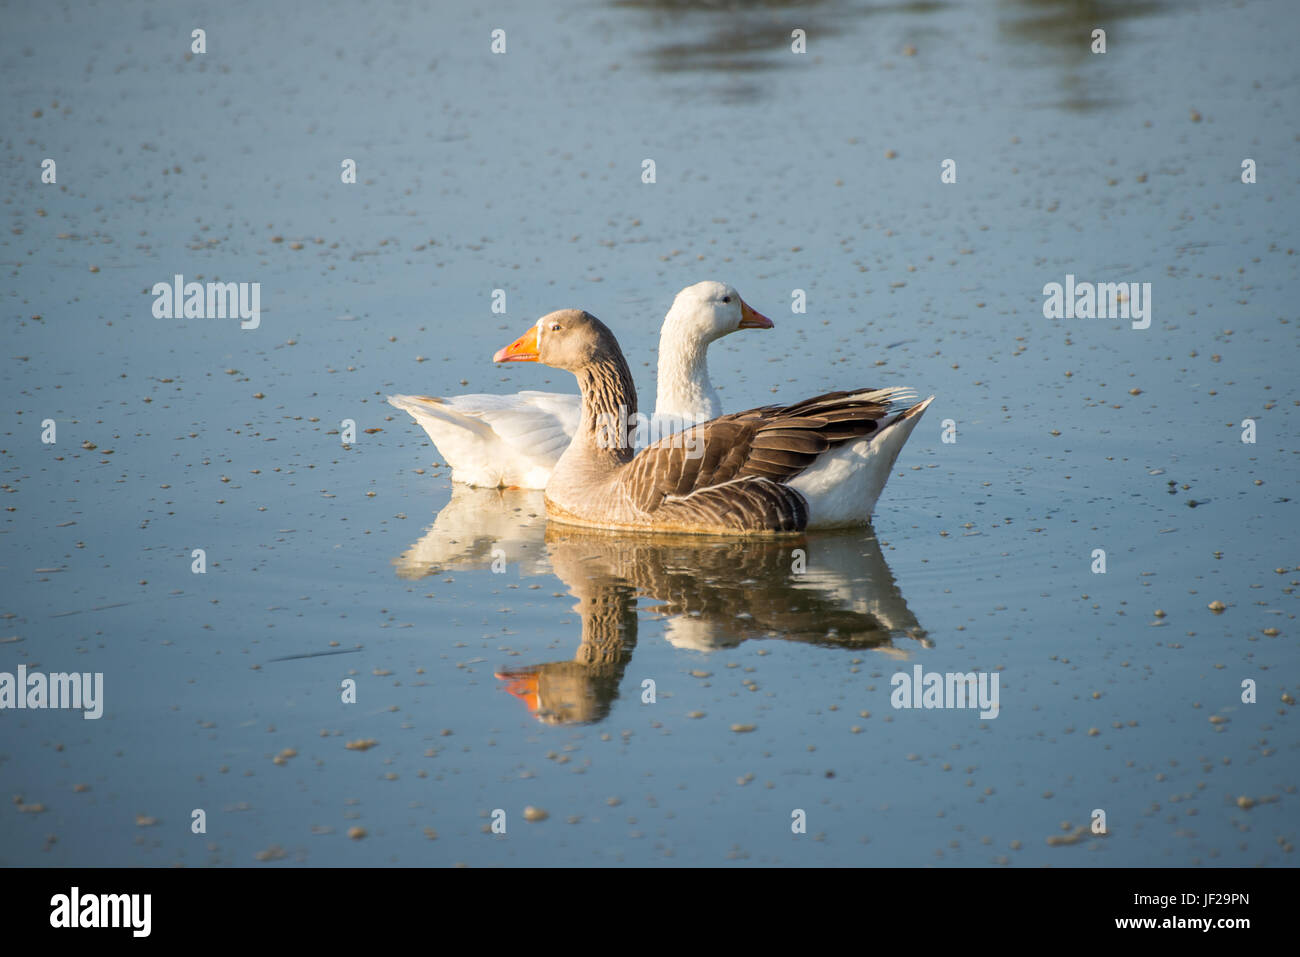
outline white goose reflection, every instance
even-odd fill
[[[450,501],[437,515],[433,524],[421,539],[394,560],[398,576],[407,579],[416,579],[440,573],[449,568],[490,569],[494,562],[504,561],[508,565],[518,565],[520,575],[526,577],[549,574],[551,569],[545,555],[546,510],[542,492],[517,489],[491,489],[454,484]]]
[[[664,636],[676,647],[704,652],[733,647],[747,640],[788,640],[832,648],[863,649],[906,659],[913,644],[932,646],[900,592],[870,529],[773,539],[739,539],[601,531],[547,523],[542,492],[488,490],[458,487],[425,536],[394,561],[401,578],[417,578],[456,567],[489,568],[504,558],[524,575],[555,574],[576,599],[583,630],[573,659],[514,668],[496,674],[537,719],[549,724],[598,722],[608,715],[637,642],[639,614],[662,623]]]

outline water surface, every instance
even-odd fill
[[[1293,863],[1297,796],[1296,491],[1296,13],[1289,3],[517,3],[467,10],[395,3],[10,5],[3,8],[4,304],[0,669],[103,672],[106,713],[96,722],[69,711],[0,711],[0,862],[7,864],[310,865],[1284,865]],[[831,388],[906,386],[938,397],[901,455],[869,529],[767,544],[608,537],[548,525],[537,495],[454,489],[422,431],[383,396],[575,387],[555,369],[493,366],[489,357],[546,310],[585,307],[616,329],[648,402],[660,321],[676,289],[708,277],[732,282],[777,328],[734,335],[713,347],[710,366],[729,410],[799,398]],[[262,324],[153,318],[150,287],[179,273],[189,279],[262,283]],[[1065,278],[1152,283],[1152,323],[1044,319],[1042,289]],[[893,708],[890,681],[914,669],[999,675],[1000,713]],[[1107,29],[1107,53],[1088,52],[1093,27]],[[188,54],[193,28],[207,30],[207,53]],[[40,183],[42,159],[57,159],[57,184]],[[490,53],[492,29],[507,30],[507,53]],[[1242,159],[1257,161],[1258,183],[1241,183]],[[789,52],[793,29],[807,31],[807,53]],[[357,184],[339,181],[345,158],[357,161]]]

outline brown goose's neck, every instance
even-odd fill
[[[637,410],[636,389],[626,362],[620,353],[593,362],[576,373],[582,397],[581,421],[574,439],[575,446],[581,442],[586,449],[597,456],[621,463],[633,457],[633,435]]]

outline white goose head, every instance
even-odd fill
[[[662,326],[658,362],[656,416],[672,417],[686,424],[708,420],[721,414],[721,401],[709,379],[706,352],[710,343],[742,328],[773,328],[772,321],[751,308],[730,284],[714,281],[705,281],[686,287],[677,294]]]
[[[685,288],[677,294],[665,319],[664,328],[666,334],[670,327],[685,339],[694,339],[705,345],[740,329],[747,328],[773,328],[772,321],[749,307],[731,285],[717,281],[703,281]]]

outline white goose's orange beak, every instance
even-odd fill
[[[773,328],[774,324],[771,320],[753,309],[742,299],[741,301],[742,319],[738,328],[742,329],[749,328],[760,328],[764,329]]]
[[[512,361],[525,362],[539,362],[538,341],[538,331],[535,324],[523,335],[506,347],[497,351],[492,358],[494,362],[508,362]]]

